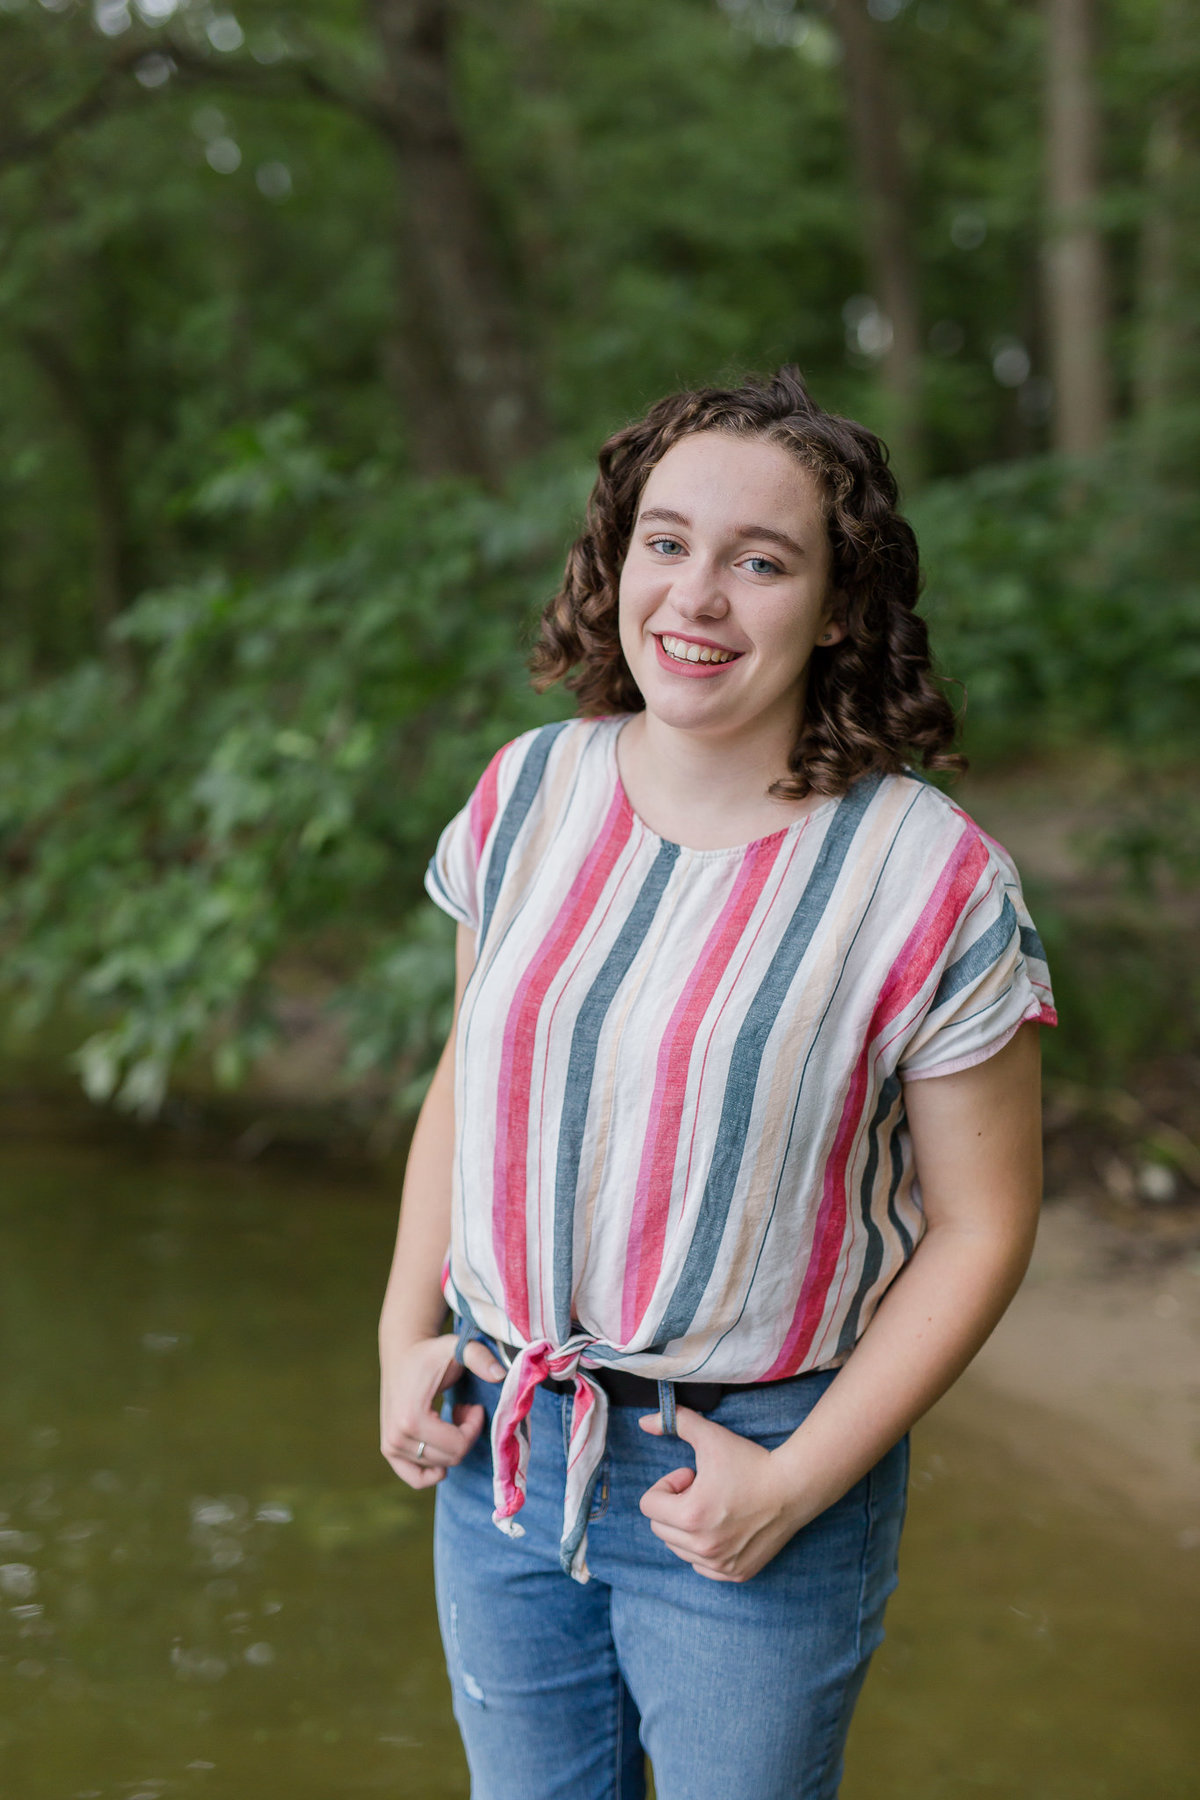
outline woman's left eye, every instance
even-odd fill
[[[775,574],[782,573],[779,565],[769,558],[755,555],[747,558],[745,566],[754,574],[759,575]]]

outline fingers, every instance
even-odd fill
[[[416,1463],[409,1459],[396,1455],[385,1454],[385,1459],[398,1477],[412,1488],[418,1490],[435,1485],[444,1479],[446,1471],[444,1467],[427,1467]]]
[[[652,1521],[651,1530],[677,1557],[686,1562],[699,1574],[711,1580],[742,1582],[750,1578],[760,1565],[752,1556],[748,1561],[743,1552],[726,1552],[705,1535]]]
[[[479,1437],[483,1421],[483,1408],[476,1406],[455,1408],[453,1420],[443,1419],[436,1407],[437,1396],[453,1384],[462,1371],[452,1338],[445,1336],[416,1343],[384,1367],[381,1407],[381,1452],[393,1470],[412,1486],[430,1486],[431,1479],[438,1479],[447,1467],[455,1466],[467,1455]]]
[[[729,1581],[740,1581],[747,1578],[747,1574],[739,1572],[737,1557],[723,1558],[720,1552],[706,1545],[703,1550],[698,1543],[696,1534],[676,1529],[653,1521],[650,1529],[677,1557],[686,1562],[698,1573],[709,1579]]]
[[[684,1559],[690,1562],[697,1560],[707,1560],[697,1543],[695,1532],[659,1521],[651,1521],[651,1530],[656,1537]]]
[[[686,1466],[668,1472],[643,1493],[639,1501],[639,1507],[644,1516],[664,1522],[678,1524],[682,1522],[678,1517],[675,1502],[693,1486],[696,1480],[696,1471]]]
[[[449,1450],[444,1444],[418,1438],[412,1442],[413,1433],[398,1432],[381,1444],[382,1454],[397,1475],[414,1488],[427,1487],[442,1479],[447,1469],[457,1465],[478,1440],[486,1420],[485,1410],[480,1404],[454,1407],[454,1424],[449,1429],[455,1433],[457,1441]],[[434,1415],[425,1425],[431,1432],[434,1426],[445,1429],[445,1423]],[[420,1449],[419,1461],[416,1453]]]
[[[648,1516],[652,1516],[644,1503],[653,1496],[677,1496],[687,1491],[696,1481],[696,1471],[689,1467],[682,1467],[668,1472],[643,1493],[641,1509]]]
[[[695,1446],[707,1440],[711,1443],[713,1434],[734,1435],[727,1432],[726,1428],[718,1425],[691,1409],[681,1406],[676,1409],[676,1425],[674,1435]],[[654,1413],[639,1417],[638,1423],[641,1429],[651,1435],[663,1436],[661,1413]]]
[[[468,1447],[473,1446],[482,1432],[486,1419],[486,1413],[483,1405],[473,1404],[471,1405],[456,1405],[453,1409],[453,1420],[460,1430]]]
[[[430,1411],[425,1414],[395,1421],[393,1428],[384,1438],[382,1448],[386,1459],[397,1456],[419,1466],[443,1468],[458,1465],[480,1434],[477,1426],[469,1432],[455,1423],[441,1419],[438,1414]]]
[[[465,1366],[482,1379],[494,1383],[503,1381],[506,1371],[503,1365],[484,1343],[478,1340],[473,1340],[466,1345],[462,1355],[462,1361]]]

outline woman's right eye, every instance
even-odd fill
[[[681,552],[683,548],[679,541],[668,537],[657,537],[649,540],[649,547],[666,555],[671,555]]]

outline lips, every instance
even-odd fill
[[[658,664],[672,673],[693,678],[710,678],[718,675],[738,661],[743,653],[734,651],[712,642],[684,638],[672,633],[653,634]]]

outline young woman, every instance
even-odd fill
[[[823,1800],[837,1793],[847,1726],[896,1576],[910,1427],[962,1372],[1011,1300],[1029,1257],[1040,1193],[1038,1023],[1054,1022],[1043,954],[1006,853],[908,765],[952,767],[953,713],[930,677],[915,545],[877,438],[816,406],[793,369],[766,382],[672,396],[605,444],[586,525],[544,619],[533,667],[541,684],[569,675],[581,714],[501,748],[436,849],[428,891],[459,923],[457,1019],[414,1136],[381,1331],[383,1455],[411,1487],[438,1485],[436,1565],[444,1645],[477,1800],[635,1800],[650,1756],[659,1800]],[[441,1336],[448,1301],[458,1333]]]

